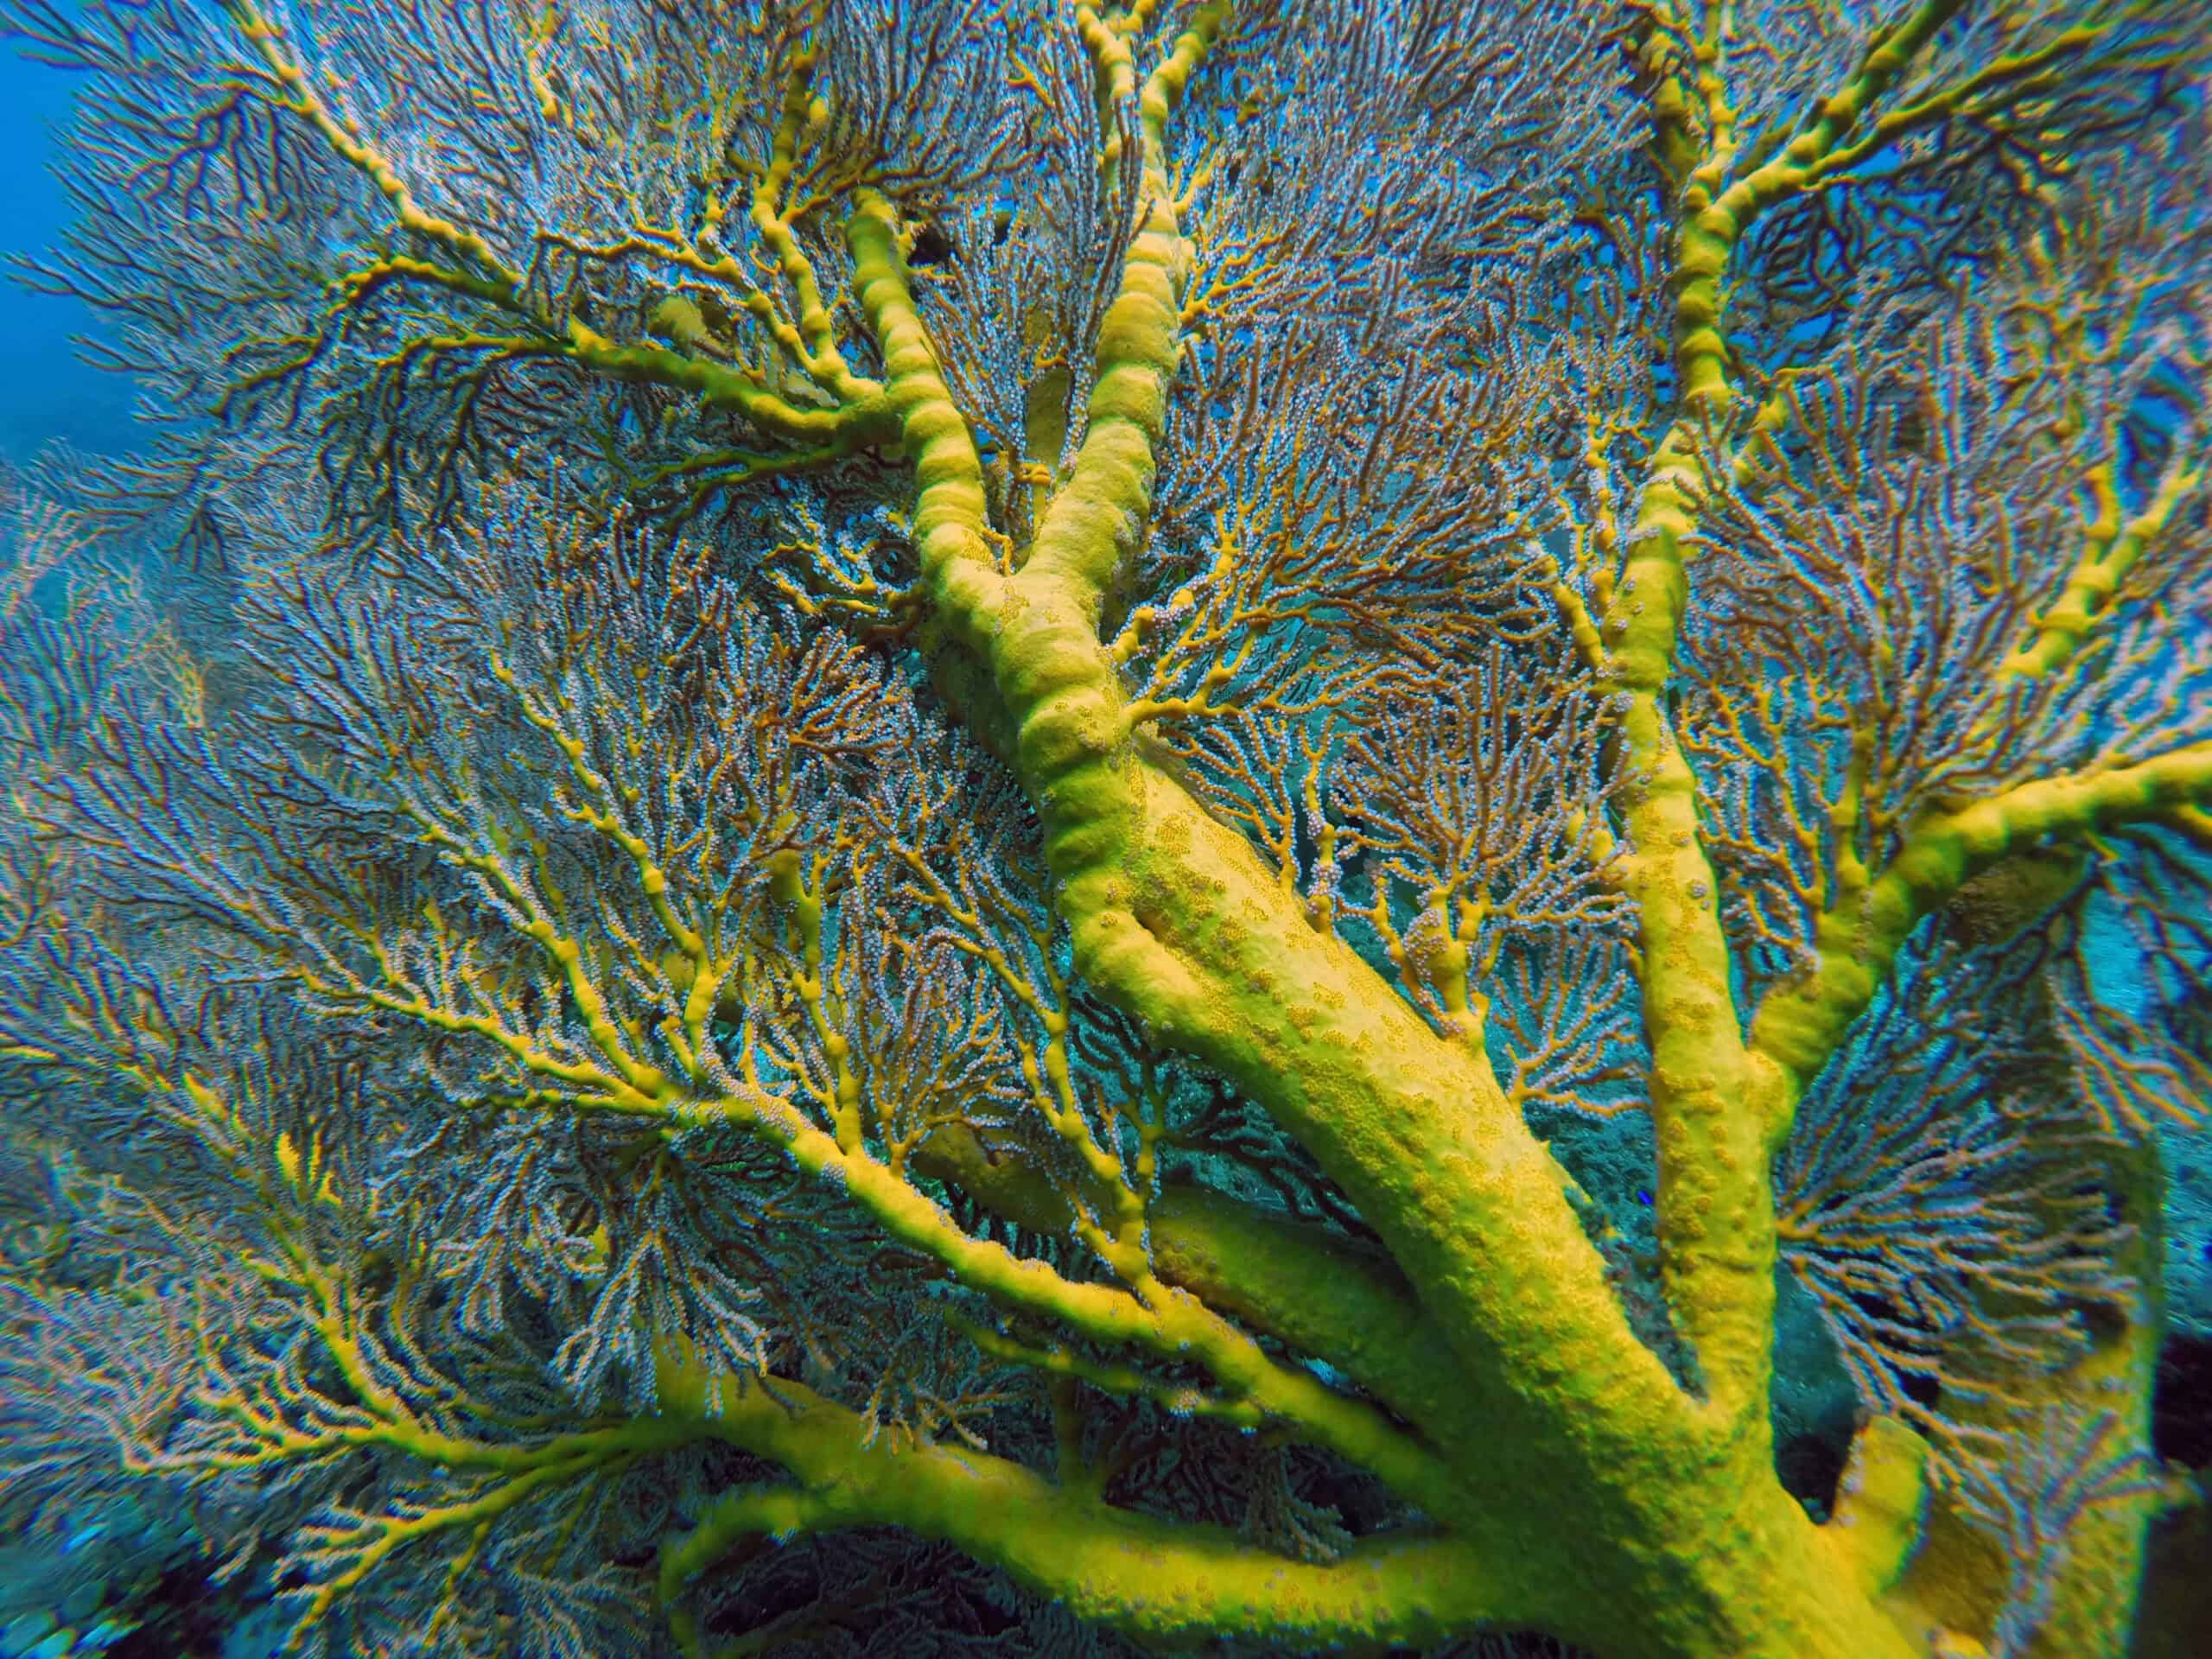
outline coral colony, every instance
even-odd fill
[[[1584,1654],[1599,1659],[2096,1659],[2158,1640],[2196,1475],[2150,1440],[2169,1249],[2194,1224],[2161,1192],[2212,1097],[2212,6],[2181,0],[3,0],[15,48],[73,79],[68,238],[24,274],[91,307],[86,351],[140,386],[143,429],[110,458],[51,450],[6,482],[0,742],[0,1510],[60,1552],[139,1516],[287,1651],[344,1656]],[[53,1610],[21,1627],[59,1655],[80,1638]]]

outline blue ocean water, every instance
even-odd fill
[[[0,328],[0,457],[20,462],[56,440],[102,454],[134,446],[137,440],[130,421],[133,391],[122,377],[99,372],[84,364],[71,339],[99,327],[96,314],[78,298],[33,291],[11,280],[7,288],[5,328]],[[42,253],[56,240],[65,221],[66,205],[52,168],[55,124],[65,119],[74,82],[69,74],[10,52],[0,55],[0,257]]]

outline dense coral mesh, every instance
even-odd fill
[[[170,1575],[276,1603],[296,1645],[331,1654],[1118,1653],[1149,1648],[1816,1659],[2114,1651],[2149,1512],[2159,1137],[2189,1193],[2207,1101],[2212,766],[2205,9],[2192,3],[1551,5],[1528,0],[583,0],[574,5],[0,0],[26,50],[79,73],[69,237],[33,271],[101,310],[100,353],[143,387],[149,442],[124,460],[52,453],[0,489],[0,1507],[59,1548],[125,1484],[175,1537]],[[2184,1313],[2202,1236],[2164,1242]]]

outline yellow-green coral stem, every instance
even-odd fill
[[[1389,1258],[1323,1228],[1202,1186],[1170,1181],[1152,1200],[1147,1217],[1155,1268],[1164,1281],[1190,1292],[1207,1306],[1326,1363],[1424,1436],[1458,1478],[1483,1491],[1497,1467],[1491,1448],[1494,1427],[1467,1387],[1462,1366]],[[992,1164],[971,1134],[957,1128],[933,1137],[915,1161],[923,1172],[951,1183],[995,1213],[1045,1236],[1065,1234],[1072,1212],[1066,1192],[1033,1169],[1006,1160]]]
[[[1821,104],[1782,153],[1730,185],[1713,204],[1735,226],[1739,236],[1764,211],[1821,182],[1821,169],[1942,28],[1966,6],[1967,0],[1924,0],[1916,11],[1892,29],[1878,32],[1856,73]]]
[[[1990,798],[1932,816],[1916,825],[1896,855],[1847,912],[1826,912],[1815,924],[1813,965],[1806,974],[1774,989],[1762,1002],[1751,1028],[1752,1044],[1801,1090],[1832,1056],[1848,1027],[1868,1005],[1914,925],[1953,894],[1963,881],[2013,849],[2046,836],[2076,834],[2131,821],[2154,821],[2212,799],[2212,743],[2198,743],[2138,764],[2021,785]]]
[[[1179,325],[1190,258],[1164,168],[1166,123],[1229,14],[1224,0],[1202,5],[1140,92],[1141,128],[1145,147],[1139,229],[1125,257],[1119,289],[1102,322],[1085,433],[1071,477],[1048,508],[1024,565],[1045,582],[1066,584],[1094,628],[1109,588],[1141,533],[1150,507],[1156,456],[1179,353]]]
[[[1637,1630],[1599,1631],[1586,1607],[1557,1605],[1546,1618],[1634,1652],[1815,1653],[1816,1629],[1854,1629],[1855,1652],[1886,1653],[1871,1613],[1832,1604],[1817,1562],[1789,1586],[1745,1590],[1751,1565],[1815,1549],[1808,1522],[1766,1468],[1746,1465],[1743,1437],[1692,1406],[1630,1328],[1565,1193],[1567,1177],[1528,1130],[1478,1056],[1442,1039],[1346,945],[1317,933],[1240,836],[1206,817],[1172,780],[1128,760],[1095,764],[1101,779],[1061,779],[1058,814],[1116,789],[1135,798],[1127,840],[1096,818],[1062,831],[1061,851],[1089,850],[1069,883],[1078,941],[1078,960],[1095,987],[1141,1017],[1157,1039],[1224,1075],[1312,1152],[1378,1231],[1444,1352],[1465,1413],[1428,1417],[1424,1427],[1459,1439],[1438,1461],[1489,1492],[1545,1492],[1555,1503],[1559,1523],[1454,1507],[1454,1523],[1483,1554],[1506,1550],[1570,1589],[1567,1600],[1635,1605]],[[1093,895],[1127,903],[1118,922],[1080,908]],[[1697,1632],[1738,1626],[1737,1646],[1702,1647]],[[1265,1304],[1265,1278],[1245,1291]]]
[[[955,405],[914,301],[891,203],[873,192],[862,194],[845,227],[855,261],[855,287],[882,352],[887,372],[887,395],[915,470],[916,505],[910,524],[924,580],[936,599],[932,615],[969,651],[982,651],[1003,598],[1003,586],[988,549],[986,500],[981,461],[967,423]]]
[[[270,101],[302,119],[342,161],[360,173],[386,200],[400,228],[459,262],[458,269],[400,254],[385,257],[344,283],[347,303],[356,302],[388,280],[429,282],[498,307],[545,330],[550,344],[575,362],[615,378],[683,389],[742,415],[767,433],[794,442],[836,444],[845,453],[882,442],[895,429],[873,383],[850,373],[836,349],[813,274],[784,220],[756,201],[756,219],[798,293],[812,363],[841,403],[835,410],[800,409],[748,372],[651,343],[618,345],[575,318],[547,318],[527,299],[525,280],[483,237],[425,208],[391,158],[367,142],[317,94],[303,68],[284,48],[283,32],[254,0],[224,0],[235,25],[283,92]]]
[[[2034,637],[2003,664],[1999,673],[2010,678],[2031,679],[2048,676],[2070,662],[2132,569],[2169,525],[2181,503],[2203,480],[2202,469],[2177,461],[2162,476],[2158,487],[2139,512],[2122,521],[2110,462],[2095,468],[2088,480],[2097,512],[2088,529],[2084,550],[2058,597],[2037,620]]]
[[[838,453],[849,454],[893,440],[898,429],[896,416],[887,398],[878,396],[871,382],[853,381],[860,401],[833,409],[796,407],[747,373],[702,357],[677,352],[651,342],[617,343],[571,320],[565,330],[562,353],[575,363],[611,378],[690,392],[710,404],[735,412],[772,436],[792,442],[833,446]]]
[[[782,198],[798,163],[801,139],[813,113],[811,54],[802,52],[792,66],[770,164],[753,188],[751,217],[759,236],[774,256],[798,302],[799,327],[805,344],[808,362],[836,390],[851,379],[836,339],[834,325],[811,261],[800,245],[793,226],[785,214]]]
[[[1070,1281],[1042,1262],[1018,1257],[994,1241],[976,1238],[957,1225],[941,1206],[864,1151],[849,1150],[772,1097],[736,1096],[720,1103],[720,1115],[779,1142],[802,1172],[839,1185],[888,1236],[937,1259],[963,1284],[1007,1308],[1038,1315],[1100,1344],[1140,1346],[1157,1358],[1198,1364],[1221,1390],[1295,1427],[1302,1436],[1369,1470],[1433,1515],[1452,1514],[1467,1503],[1424,1449],[1370,1407],[1329,1389],[1301,1369],[1276,1363],[1249,1337],[1194,1297],[1153,1281],[1138,1287],[1142,1295],[1109,1284]]]
[[[1548,1626],[1647,1655],[1903,1655],[1897,1636],[1838,1571],[1802,1512],[1750,1452],[1764,1442],[1689,1402],[1630,1328],[1566,1192],[1567,1178],[1528,1128],[1480,1052],[1443,1040],[1343,942],[1320,934],[1243,838],[1212,818],[1133,741],[1115,664],[1096,629],[1104,592],[1148,512],[1155,444],[1173,365],[1176,238],[1143,243],[1101,352],[1099,391],[1079,483],[1058,495],[1027,563],[1001,577],[986,553],[972,448],[917,323],[888,211],[863,211],[849,224],[862,302],[884,346],[893,393],[921,468],[924,584],[937,622],[977,671],[964,684],[1002,725],[1001,744],[1038,810],[1077,969],[1096,990],[1139,1019],[1151,1041],[1197,1057],[1304,1144],[1375,1228],[1456,1364],[1470,1419],[1491,1427],[1487,1439],[1435,1461],[1459,1478],[1477,1460],[1487,1491],[1547,1494],[1548,1516],[1506,1518],[1491,1503],[1443,1503],[1479,1560],[1508,1556],[1558,1599],[1537,1611]],[[1143,1341],[1133,1307],[1123,1339]]]
[[[1748,1063],[1732,990],[1732,961],[1719,917],[1716,876],[1701,844],[1694,776],[1675,737],[1665,700],[1687,599],[1686,543],[1695,530],[1698,493],[1696,407],[1726,392],[1719,318],[1720,278],[1737,238],[1734,224],[1707,209],[1683,227],[1677,255],[1677,355],[1688,411],[1657,447],[1618,594],[1627,614],[1611,652],[1612,684],[1622,698],[1623,762],[1635,776],[1618,808],[1628,850],[1615,866],[1622,888],[1637,905],[1643,1016],[1652,1055],[1648,1094],[1660,1158],[1655,1206],[1663,1277],[1677,1328],[1697,1357],[1702,1384],[1722,1414],[1738,1425],[1746,1468],[1767,1462],[1765,1394],[1770,1373],[1776,1239],[1763,1134],[1772,1109],[1761,1096],[1772,1080]]]
[[[1298,1648],[1431,1643],[1482,1624],[1541,1624],[1614,1652],[1739,1659],[1919,1659],[1923,1653],[1871,1605],[1850,1540],[1824,1535],[1798,1515],[1793,1533],[1749,1555],[1745,1535],[1724,1542],[1745,1589],[1724,1616],[1662,1602],[1649,1618],[1608,1599],[1605,1580],[1567,1571],[1567,1591],[1544,1551],[1487,1550],[1471,1540],[1408,1530],[1363,1540],[1331,1563],[1293,1560],[1225,1529],[1141,1514],[1106,1504],[1088,1480],[1062,1484],[987,1451],[869,1440],[860,1415],[782,1378],[706,1412],[703,1380],[673,1364],[662,1367],[661,1412],[780,1466],[790,1482],[737,1489],[710,1506],[692,1531],[664,1546],[658,1587],[681,1638],[697,1639],[683,1603],[696,1576],[752,1539],[783,1540],[829,1529],[888,1526],[950,1543],[1067,1607],[1078,1618],[1169,1649],[1198,1644],[1224,1630]],[[1592,1526],[1546,1494],[1547,1503],[1522,1511],[1524,1535]]]
[[[1306,1563],[1273,1554],[1224,1529],[1167,1520],[1109,1506],[1084,1489],[1062,1487],[1012,1461],[962,1447],[863,1446],[867,1429],[856,1414],[779,1380],[773,1399],[757,1389],[727,1408],[711,1427],[725,1439],[788,1470],[796,1484],[734,1491],[710,1509],[696,1529],[664,1551],[659,1583],[664,1605],[677,1605],[689,1580],[747,1536],[784,1537],[830,1528],[889,1525],[952,1544],[1068,1608],[1077,1618],[1161,1644],[1191,1644],[1230,1629],[1249,1639],[1313,1646],[1435,1642],[1484,1619],[1511,1619],[1520,1611],[1511,1579],[1457,1541],[1424,1535],[1389,1535],[1357,1546],[1335,1563]],[[673,1389],[664,1393],[664,1412],[697,1411],[697,1404]]]
[[[1486,1448],[1492,1427],[1471,1405],[1452,1349],[1425,1318],[1410,1287],[1388,1258],[1327,1230],[1196,1185],[1170,1185],[1152,1203],[1149,1219],[1156,1262],[1163,1280],[1186,1287],[1212,1306],[1328,1363],[1395,1414],[1419,1427],[1461,1478],[1479,1487],[1490,1468]]]
[[[1811,169],[1831,153],[1956,10],[1960,0],[1931,0],[1873,44],[1854,76],[1824,101],[1781,156],[1730,182],[1734,149],[1715,49],[1700,52],[1698,90],[1713,129],[1681,192],[1673,272],[1678,416],[1655,448],[1618,598],[1625,613],[1611,654],[1611,684],[1624,696],[1623,759],[1637,780],[1622,799],[1628,852],[1618,867],[1624,889],[1637,906],[1643,1017],[1652,1053],[1649,1097],[1660,1153],[1656,1221],[1671,1310],[1700,1366],[1701,1383],[1724,1418],[1736,1425],[1746,1468],[1768,1462],[1766,1395],[1770,1377],[1776,1236],[1766,1166],[1770,1125],[1789,1110],[1784,1079],[1764,1057],[1745,1049],[1733,1000],[1732,957],[1719,918],[1718,882],[1700,842],[1694,778],[1675,741],[1666,702],[1688,599],[1687,568],[1704,484],[1706,426],[1731,393],[1723,315],[1726,268],[1758,216],[1814,182]],[[1680,99],[1679,76],[1666,76],[1657,92]]]

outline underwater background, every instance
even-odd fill
[[[102,454],[136,446],[130,420],[132,391],[125,377],[100,373],[81,361],[70,339],[94,326],[92,312],[76,297],[38,293],[10,279],[6,289],[6,326],[0,329],[0,458],[21,464],[46,445],[58,441]],[[56,124],[67,117],[71,83],[67,74],[9,51],[0,52],[0,251],[11,256],[43,249],[58,236],[65,219],[62,190],[51,168]]]

